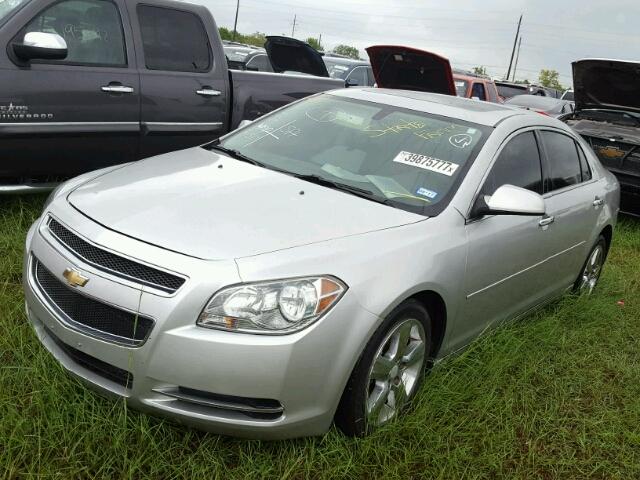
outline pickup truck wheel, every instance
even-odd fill
[[[348,436],[362,436],[374,429],[396,419],[410,404],[421,383],[431,347],[431,322],[428,312],[422,304],[415,300],[408,300],[393,310],[381,325],[366,346],[351,375],[341,399],[335,419],[335,424]]]
[[[607,241],[601,234],[590,252],[584,264],[580,274],[574,285],[574,292],[581,294],[591,294],[595,288],[597,284],[603,268],[607,253]]]

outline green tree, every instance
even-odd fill
[[[310,37],[306,39],[306,43],[307,43],[313,48],[318,51],[322,52],[324,50],[318,39],[317,39],[313,37]]]
[[[484,66],[480,66],[476,67],[473,67],[473,72],[477,75],[489,76],[488,75],[486,69]]]
[[[563,91],[564,87],[560,84],[559,79],[559,74],[556,70],[546,69],[541,69],[539,76],[539,84],[542,86],[559,90]]]
[[[352,46],[341,44],[333,48],[333,53],[343,55],[355,59],[359,59],[359,50]]]
[[[242,43],[260,47],[263,47],[266,41],[266,36],[264,33],[258,32],[248,35],[237,32],[234,40],[233,35],[233,31],[225,27],[219,27],[219,33],[222,40],[233,40],[240,43]]]

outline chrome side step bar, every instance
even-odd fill
[[[24,194],[39,193],[48,192],[54,189],[60,183],[36,183],[32,184],[0,185],[0,195],[7,194],[7,195],[14,194]]]

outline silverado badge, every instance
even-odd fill
[[[90,279],[81,274],[78,270],[71,268],[66,268],[63,273],[64,278],[66,279],[68,284],[74,287],[84,287]]]

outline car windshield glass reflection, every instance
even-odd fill
[[[459,120],[391,106],[340,98],[332,95],[321,95],[293,105],[226,137],[220,144],[222,148],[258,162],[264,167],[282,171],[334,188],[354,187],[371,195],[372,199],[406,210],[429,215],[431,208],[448,197],[487,135],[488,128]]]

